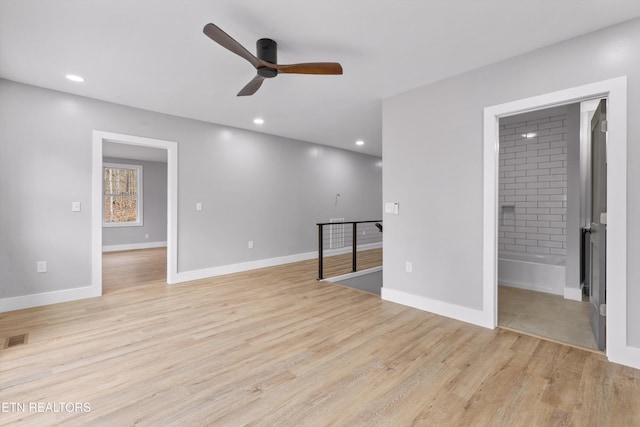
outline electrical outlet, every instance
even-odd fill
[[[146,238],[144,239],[149,239],[150,236],[149,233],[145,233],[144,237]]]
[[[254,245],[254,243],[251,239],[249,242],[248,240],[248,247],[249,249],[253,249]]]
[[[405,267],[407,273],[411,273],[412,271],[412,262],[407,261]]]
[[[196,211],[201,211],[202,209],[202,203],[198,202],[196,204]]]
[[[36,267],[37,274],[38,273],[43,273],[47,272],[47,261],[38,261]]]
[[[81,210],[81,202],[72,202],[72,206],[71,208],[72,212],[80,212]]]

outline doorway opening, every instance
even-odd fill
[[[589,118],[580,112],[588,106],[582,102],[513,115],[499,119],[498,234],[498,326],[594,350],[598,349],[589,321],[589,301],[580,291],[583,285],[581,270],[581,227],[586,227],[586,217],[583,206],[589,186],[581,185],[590,175],[590,165],[580,161],[589,149],[589,135],[582,132],[581,122]]]
[[[484,232],[483,259],[483,299],[486,322],[490,327],[497,327],[498,261],[498,177],[499,119],[529,111],[535,111],[598,98],[607,98],[609,102],[607,157],[609,166],[607,175],[609,191],[607,195],[608,213],[606,251],[607,268],[606,272],[607,294],[606,354],[611,362],[628,360],[633,350],[627,346],[626,264],[627,260],[626,247],[626,144],[626,76],[485,108],[484,113],[484,211],[483,228]]]
[[[103,292],[102,274],[103,230],[103,161],[106,146],[108,155],[113,148],[129,153],[128,157],[135,157],[137,153],[149,150],[161,151],[166,160],[166,283],[171,284],[176,282],[177,270],[177,142],[167,141],[99,131],[93,131],[92,192],[92,286],[98,290],[101,296]]]

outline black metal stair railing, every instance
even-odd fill
[[[342,255],[351,252],[351,271],[354,272],[358,271],[357,256],[359,250],[365,250],[374,247],[381,247],[382,241],[382,220],[369,220],[365,221],[348,221],[317,223],[318,231],[318,280],[324,279],[325,258],[337,255]],[[350,240],[350,246],[346,245]]]

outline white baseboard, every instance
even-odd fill
[[[582,289],[578,288],[574,288],[566,287],[564,289],[564,298],[567,299],[577,301],[582,301]]]
[[[198,280],[228,274],[285,264],[313,259],[317,259],[319,252],[310,252],[259,260],[195,270],[182,272],[177,273],[177,280],[173,283],[180,283],[194,280]],[[343,248],[333,249],[324,251],[324,257],[334,256],[351,252],[352,247],[345,247]],[[356,250],[360,251],[382,247],[382,242],[372,243],[373,244],[358,245]]]
[[[487,324],[486,317],[481,310],[476,310],[453,304],[423,297],[396,290],[385,288],[383,284],[381,298],[384,300],[397,303],[454,319],[484,327],[491,328],[493,326]],[[640,369],[640,348],[624,345],[619,347],[615,347],[612,342],[608,341],[606,353],[609,361],[638,369]]]
[[[397,303],[461,321],[492,329],[493,325],[487,324],[487,316],[483,311],[420,296],[400,291],[387,288],[383,285],[381,295],[381,299],[388,301]]]
[[[178,283],[201,279],[256,269],[274,266],[313,259],[317,259],[319,253],[315,251],[279,257],[245,262],[177,273],[177,279],[174,283]],[[101,296],[100,291],[91,286],[87,287],[77,288],[0,299],[0,312],[10,311],[88,298]],[[166,242],[152,242],[143,244],[127,245],[114,245],[103,247],[103,252],[151,248],[166,246]],[[372,244],[359,246],[359,250],[364,250],[382,246],[381,242]],[[332,256],[338,253],[332,251],[329,255],[325,251],[325,256]],[[344,253],[350,252],[351,248],[347,249]]]
[[[5,312],[35,307],[48,305],[76,300],[101,296],[100,290],[93,286],[46,292],[21,296],[0,299],[0,312]]]
[[[627,345],[621,348],[609,348],[610,343],[606,342],[608,346],[606,351],[607,355],[607,359],[612,362],[627,366],[632,367],[636,369],[640,369],[640,348],[632,347]]]
[[[228,274],[274,266],[313,259],[317,258],[317,252],[304,253],[280,257],[252,261],[227,265],[183,272],[178,272],[176,283],[180,283],[194,280],[198,280]]]
[[[102,246],[102,252],[124,251],[131,250],[145,249],[163,247],[167,246],[167,241],[160,241],[158,242],[150,242],[127,244],[116,245],[112,245]]]
[[[0,312],[4,312],[47,305],[101,296],[100,290],[90,286],[88,287],[76,288],[0,299]],[[317,258],[317,252],[309,252],[305,253],[228,265],[178,273],[177,280],[173,283],[178,283],[212,277],[261,268],[285,264]],[[117,250],[130,250],[131,248],[126,249],[114,249]]]

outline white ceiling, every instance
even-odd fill
[[[575,36],[640,16],[640,0],[315,0],[0,0],[0,77],[154,111],[278,135],[381,156],[382,148],[381,110],[382,98]],[[266,82],[253,97],[235,97],[237,93],[256,73],[247,61],[220,47],[201,32],[207,22],[216,24],[252,52],[257,38],[268,37],[277,41],[279,63],[330,61],[342,63],[343,76],[281,75]],[[70,73],[81,75],[87,80],[79,85],[63,78]],[[252,120],[260,115],[266,122],[259,127]],[[367,142],[362,148],[353,144],[358,138]]]

